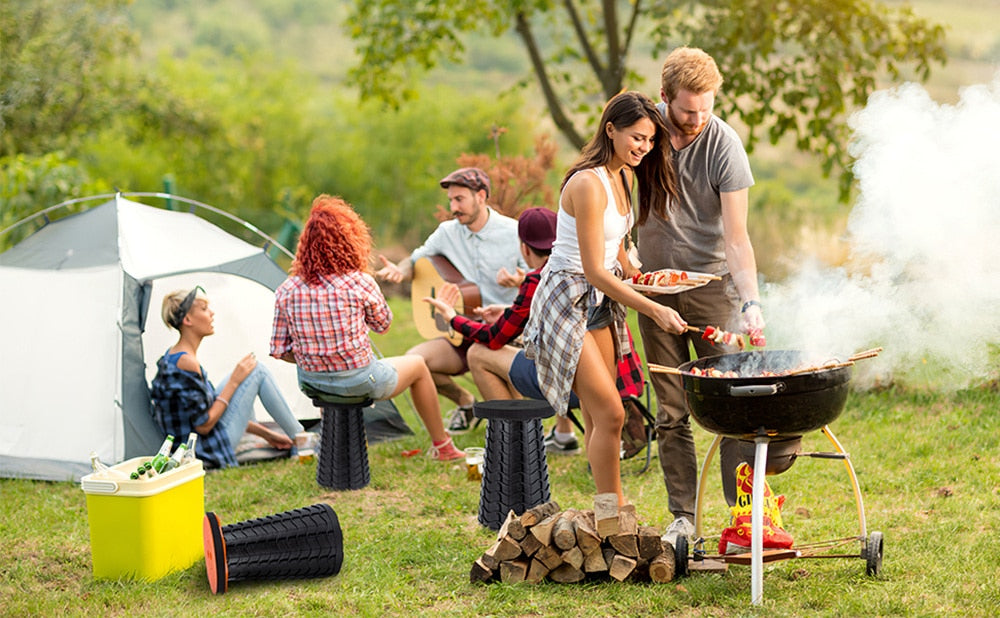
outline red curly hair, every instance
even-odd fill
[[[367,272],[372,245],[370,229],[349,204],[339,197],[322,194],[313,200],[309,218],[300,236],[295,259],[290,269],[291,274],[299,276],[309,285],[319,284],[321,275],[338,275],[354,271]]]

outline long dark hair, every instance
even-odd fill
[[[561,189],[573,174],[584,169],[599,167],[608,163],[614,155],[613,142],[607,134],[606,127],[609,122],[617,129],[622,130],[645,118],[651,119],[655,127],[653,146],[634,170],[638,183],[639,209],[638,224],[644,223],[650,212],[665,218],[670,199],[678,199],[678,185],[670,151],[668,131],[662,115],[650,98],[640,92],[628,91],[614,96],[606,105],[596,134],[583,148],[579,157],[566,174],[562,182]]]

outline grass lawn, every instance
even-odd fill
[[[212,473],[205,477],[205,508],[228,524],[326,501],[336,510],[344,537],[344,562],[340,574],[320,580],[233,582],[225,595],[211,595],[203,562],[154,582],[104,581],[92,578],[85,493],[75,484],[1,479],[0,502],[0,616],[270,615],[627,616],[678,614],[688,616],[879,616],[996,615],[1000,602],[1000,540],[1000,394],[995,385],[953,393],[928,392],[915,388],[851,394],[845,412],[830,426],[855,463],[870,530],[885,534],[885,558],[880,576],[868,578],[862,558],[794,559],[765,564],[762,607],[750,606],[750,566],[731,566],[724,575],[697,574],[665,584],[599,582],[533,585],[469,584],[471,563],[491,544],[493,533],[477,524],[479,484],[466,479],[464,463],[441,464],[422,456],[402,458],[403,450],[427,447],[428,436],[403,397],[396,402],[417,435],[370,447],[372,484],[360,491],[329,492],[315,483],[315,464],[281,461]],[[856,535],[860,526],[849,480],[841,461],[801,459],[784,474],[768,478],[774,492],[785,495],[784,526],[800,544]],[[623,464],[625,490],[644,523],[663,528],[672,521],[656,457],[647,473],[637,474],[643,462],[635,458]],[[548,458],[553,499],[564,508],[592,508],[593,487],[583,455]],[[717,473],[712,473],[706,499],[705,533],[717,536],[728,521]],[[386,355],[398,354],[412,343],[406,304],[394,301],[399,323],[377,343]],[[820,431],[804,437],[804,450],[832,450]],[[484,444],[483,427],[455,439],[460,447]],[[713,436],[696,427],[699,455],[705,452]]]

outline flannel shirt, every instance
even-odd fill
[[[379,287],[371,275],[356,271],[340,275],[322,276],[320,285],[310,286],[297,276],[291,276],[277,288],[275,295],[275,309],[270,348],[270,355],[279,358],[289,351],[294,353],[296,363],[301,370],[312,372],[339,372],[364,367],[375,361],[375,357],[368,334],[370,330],[380,333],[387,331],[394,317]]]
[[[570,271],[550,271],[547,265],[543,272],[532,306],[531,315],[525,329],[525,355],[535,360],[540,389],[555,411],[567,410],[586,330],[587,311],[590,306],[598,306],[603,299],[603,293],[591,286],[583,274]],[[625,324],[625,307],[618,302],[610,302],[613,319],[613,332],[616,337],[616,362],[622,362],[623,352],[630,349],[630,337]]]
[[[183,440],[200,425],[208,422],[208,410],[216,399],[215,390],[202,366],[200,375],[180,369],[176,366],[177,359],[186,352],[170,354],[169,350],[157,362],[157,373],[151,384],[152,409],[155,421],[166,434],[172,435],[178,440]],[[199,435],[196,445],[196,454],[206,468],[224,468],[238,465],[234,450],[219,422],[205,435]]]
[[[499,349],[518,338],[523,331],[530,314],[532,300],[541,276],[541,268],[527,274],[519,289],[518,295],[513,304],[507,308],[498,320],[492,324],[486,324],[457,314],[451,321],[451,326],[465,338],[487,346],[493,350]],[[642,393],[645,383],[640,360],[630,333],[626,325],[629,347],[617,367],[616,385],[622,398],[632,395],[638,396]]]
[[[622,398],[630,396],[640,396],[645,388],[645,380],[641,365],[641,359],[634,345],[630,330],[626,324],[625,329],[628,336],[628,351],[618,363],[617,370],[616,385]]]
[[[452,318],[450,325],[466,339],[486,345],[493,350],[497,350],[518,338],[523,331],[530,313],[532,299],[540,277],[540,268],[527,274],[519,288],[517,296],[514,301],[493,324],[488,324],[459,315]]]

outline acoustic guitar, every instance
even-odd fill
[[[477,285],[465,279],[448,259],[440,255],[421,257],[414,262],[411,289],[411,297],[415,325],[419,334],[426,339],[445,337],[456,347],[462,343],[463,338],[461,334],[453,330],[444,316],[440,315],[432,305],[421,300],[426,297],[436,298],[439,290],[446,283],[454,283],[460,290],[460,298],[455,307],[456,312],[475,319],[473,310],[481,306],[481,296]]]

